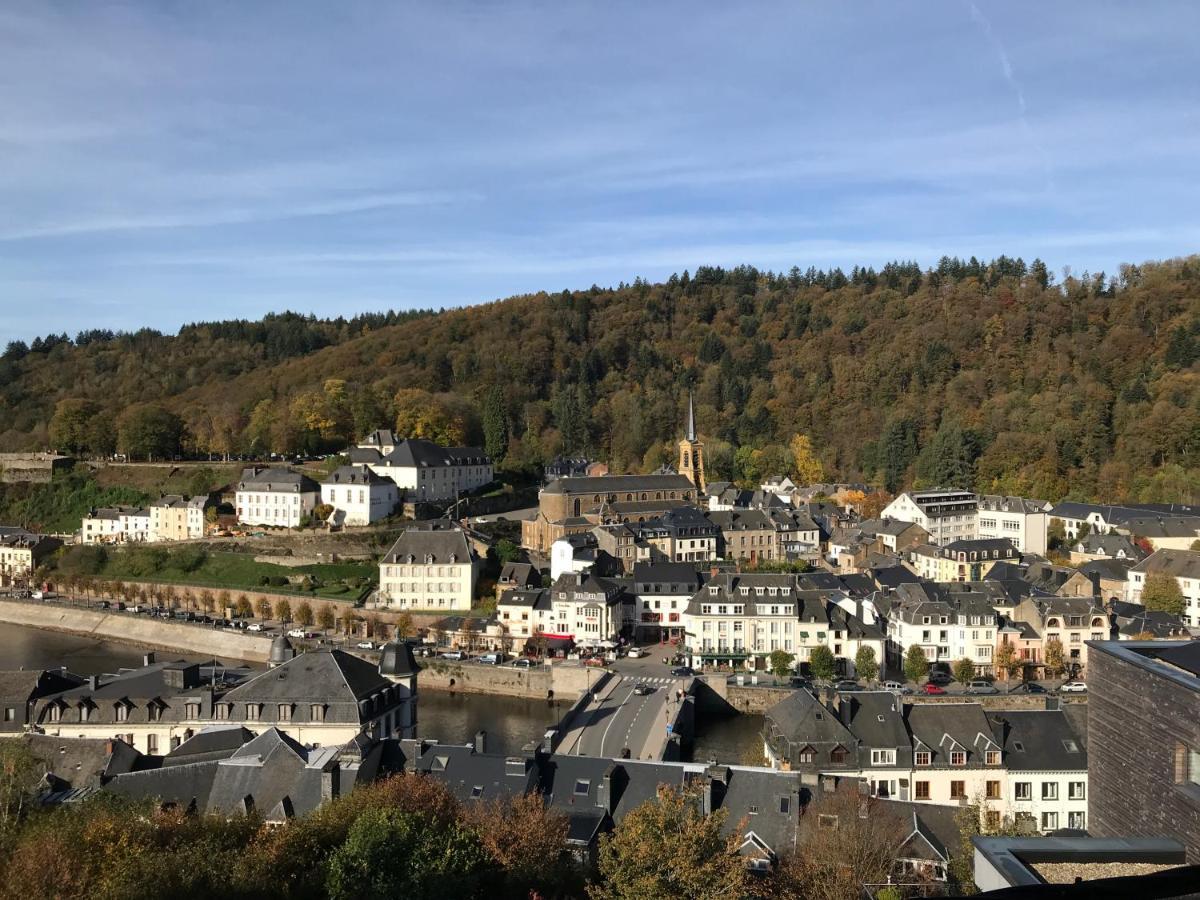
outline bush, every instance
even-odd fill
[[[170,567],[185,573],[193,572],[200,568],[207,560],[207,552],[201,547],[190,546],[179,548],[171,552],[169,560]]]
[[[58,569],[65,574],[85,575],[92,576],[97,575],[102,571],[108,560],[108,554],[104,547],[96,545],[75,545],[65,549],[58,563]]]
[[[161,571],[167,564],[170,555],[165,549],[156,547],[145,547],[125,551],[124,569],[132,577],[143,577],[153,575]]]
[[[276,587],[280,587],[288,585],[288,579],[283,576],[276,575],[274,576],[270,576],[268,580],[269,585]]]

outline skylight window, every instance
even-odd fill
[[[1076,753],[1080,751],[1077,744],[1073,739],[1063,739],[1062,743],[1067,752],[1072,753]]]
[[[575,782],[574,793],[577,796],[585,796],[589,793],[590,787],[590,780],[578,780]]]
[[[470,798],[473,799],[479,799],[482,795],[484,789],[482,785],[474,785],[471,791]]]

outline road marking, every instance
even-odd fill
[[[617,712],[614,712],[608,725],[602,735],[599,756],[604,757],[604,748],[608,733],[615,721],[620,710],[628,701],[633,695],[634,691],[631,689],[624,700],[618,705]]]

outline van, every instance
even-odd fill
[[[490,665],[499,665],[502,661],[502,654],[493,652],[485,654],[479,657],[477,661],[481,664]]]

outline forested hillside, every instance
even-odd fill
[[[809,435],[828,477],[861,478],[890,488],[941,481],[1056,500],[1065,496],[1169,502],[1198,499],[1200,489],[1200,257],[1123,268],[1118,277],[1086,276],[1055,283],[1041,263],[1000,258],[989,263],[946,259],[933,271],[902,263],[853,271],[772,273],[704,268],[658,283],[528,296],[450,311],[320,321],[289,314],[252,322],[189,325],[177,335],[93,333],[10,345],[0,362],[0,450],[55,446],[80,452],[164,453],[180,441],[185,449],[225,453],[333,448],[374,427],[393,424],[404,433],[483,443],[511,467],[531,466],[560,452],[591,453],[619,471],[652,468],[674,454],[667,446],[680,434],[688,386],[694,387],[699,430],[709,446],[710,477],[750,479],[793,464],[787,446],[795,434]]]

